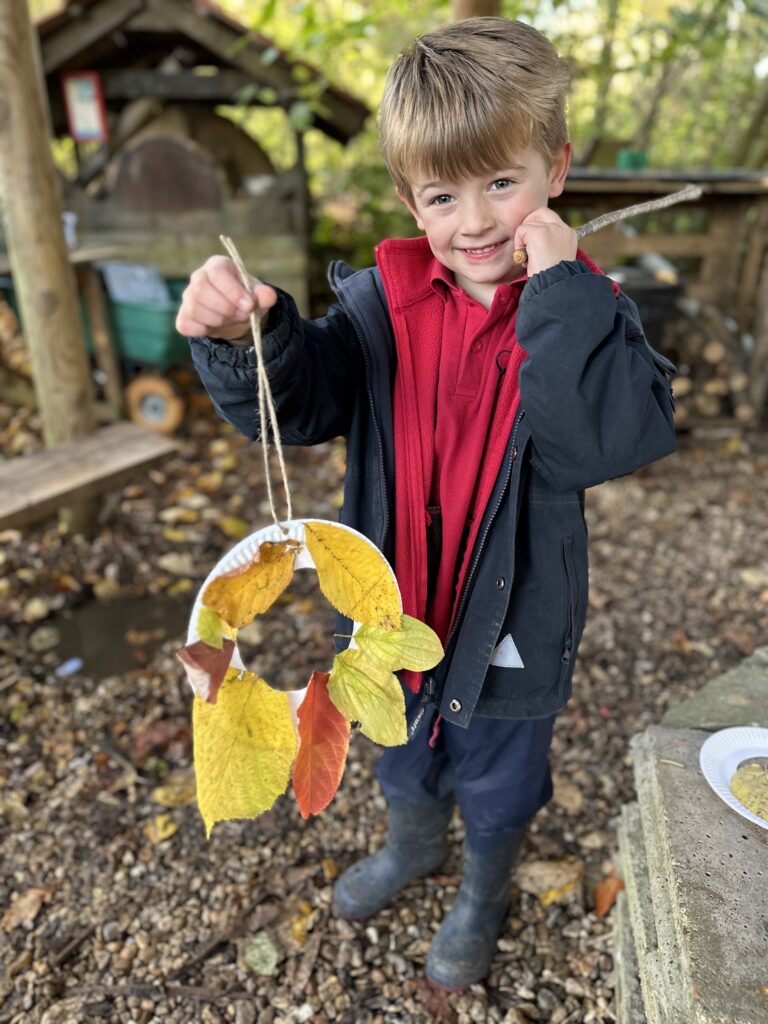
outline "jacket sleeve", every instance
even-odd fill
[[[676,367],[652,349],[644,335],[635,304],[621,292],[617,297],[610,278],[597,274],[581,261],[566,261],[533,276],[523,292],[516,326],[518,341],[528,354],[520,370],[521,401],[532,436],[532,463],[558,491],[579,490],[631,472],[673,452],[676,448],[670,378]]]
[[[359,348],[353,343],[354,331],[344,310],[338,305],[332,306],[325,317],[312,321],[301,320],[292,297],[278,290],[278,303],[270,315],[262,340],[262,348],[282,441],[287,444],[304,445],[317,444],[348,432],[359,369]],[[259,439],[261,432],[259,421],[256,354],[253,346],[240,346],[206,337],[189,338],[193,362],[219,416],[250,439]]]

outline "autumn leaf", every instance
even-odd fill
[[[266,612],[291,581],[293,574],[295,557],[300,545],[291,539],[277,542],[265,542],[260,545],[252,563],[244,568],[238,568],[222,574],[211,581],[204,591],[202,603],[213,610],[233,628],[237,629],[250,623],[256,615]]]
[[[335,657],[328,687],[328,691],[333,704],[350,720],[360,722],[362,732],[375,742],[385,746],[396,746],[407,742],[405,703],[402,688],[396,677],[379,663],[366,657],[364,651],[348,649]]]
[[[221,649],[225,638],[235,641],[237,636],[237,630],[233,628],[213,609],[203,605],[200,609],[197,622],[197,627],[199,639],[210,646]]]
[[[341,526],[316,520],[306,520],[304,526],[306,544],[315,565],[321,590],[333,607],[353,620],[391,630],[399,628],[402,611],[402,605],[398,586],[387,561],[372,543]]]
[[[273,690],[254,674],[230,669],[222,685],[215,705],[195,697],[193,709],[194,757],[198,802],[208,837],[216,821],[255,817],[269,809],[288,786],[297,743],[286,695]]]
[[[172,837],[178,831],[178,824],[175,822],[170,814],[157,815],[143,826],[143,832],[148,841],[154,845],[156,845]]]
[[[408,615],[400,615],[400,630],[385,630],[366,624],[361,625],[354,635],[354,639],[359,648],[369,656],[385,665],[387,669],[394,671],[404,668],[416,671],[425,671],[434,667],[443,658],[443,649],[438,635],[426,624]]]
[[[151,794],[152,800],[160,805],[170,808],[192,805],[196,802],[196,787],[194,779],[185,772],[177,772],[168,777],[162,786],[156,787]]]
[[[224,639],[220,650],[200,640],[177,651],[177,656],[184,666],[187,677],[198,697],[207,702],[215,704],[220,686],[228,670],[235,646],[232,640]]]
[[[547,906],[554,902],[558,902],[577,888],[581,882],[584,872],[583,862],[571,860],[558,860],[556,861],[531,861],[520,864],[515,872],[515,880],[522,890],[538,897],[543,906]]]
[[[28,924],[34,921],[44,901],[51,900],[51,890],[44,888],[31,888],[17,898],[5,912],[0,922],[0,930],[8,932],[12,930],[21,924]]]
[[[329,673],[313,672],[308,685],[307,692],[297,711],[299,747],[293,773],[293,784],[300,811],[305,819],[312,814],[317,814],[328,805],[338,789],[343,773],[349,747],[350,723],[331,701],[328,694]]]
[[[619,892],[625,888],[624,882],[615,873],[606,877],[594,887],[594,907],[597,917],[604,917],[615,903]]]

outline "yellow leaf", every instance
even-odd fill
[[[178,826],[169,814],[156,815],[153,820],[146,823],[143,828],[144,836],[153,844],[158,844],[170,838],[176,833]]]
[[[339,711],[352,721],[359,721],[363,733],[375,742],[385,746],[397,746],[407,742],[405,703],[402,688],[396,677],[379,663],[366,658],[361,650],[348,650],[335,657],[328,687],[328,691],[332,701]]]
[[[332,605],[339,611],[353,620],[391,630],[399,629],[402,606],[399,590],[389,564],[372,543],[337,525],[315,520],[305,520],[305,541],[316,567],[321,590]]]
[[[194,756],[198,801],[208,837],[216,821],[255,817],[269,809],[288,786],[291,768],[296,754],[297,743],[286,694],[273,691],[265,681],[252,673],[229,670],[219,691],[217,703],[212,705],[195,696],[193,710]]]
[[[194,804],[196,797],[196,786],[195,779],[184,774],[169,777],[164,786],[156,787],[151,794],[153,801],[163,806],[171,808]]]
[[[260,545],[252,564],[224,573],[213,580],[206,588],[203,594],[203,604],[212,609],[232,627],[236,629],[249,624],[256,615],[265,612],[285,589],[292,579],[295,556],[299,546],[295,541],[288,540],[277,542],[265,542]]]
[[[226,536],[236,540],[240,540],[249,534],[250,530],[249,524],[241,518],[230,515],[224,515],[218,521],[218,525],[221,530]]]
[[[416,671],[425,671],[434,667],[443,657],[443,649],[439,637],[429,626],[415,618],[402,614],[400,631],[382,630],[377,627],[363,624],[356,632],[354,638],[361,650],[393,671],[404,668]]]
[[[166,527],[163,531],[163,538],[168,541],[174,543],[187,543],[189,538],[186,532],[172,527]]]
[[[194,587],[194,582],[188,578],[183,578],[175,581],[168,587],[166,592],[169,596],[174,597],[189,593]]]
[[[222,650],[224,638],[236,640],[237,636],[237,629],[232,628],[216,611],[203,605],[200,609],[197,624],[199,639],[212,647]]]

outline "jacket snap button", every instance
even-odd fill
[[[503,590],[505,586],[505,577],[499,577],[496,581],[496,586],[498,590]]]
[[[461,702],[455,698],[450,701],[449,707],[452,712],[456,713],[460,712],[462,707]]]

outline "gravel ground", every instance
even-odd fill
[[[52,523],[23,535],[7,530],[0,540],[0,1020],[17,1024],[225,1022],[244,1024],[423,1022],[613,1022],[612,911],[595,903],[614,870],[615,828],[621,805],[634,797],[628,740],[764,640],[768,623],[768,447],[765,437],[688,440],[674,458],[587,494],[591,545],[591,611],[575,676],[575,696],[557,721],[552,757],[556,797],[530,828],[513,892],[513,904],[488,983],[446,998],[421,980],[428,944],[457,891],[462,824],[453,822],[454,853],[443,874],[413,885],[367,925],[339,921],[329,912],[333,879],[355,859],[379,846],[384,832],[383,801],[371,776],[377,749],[356,733],[341,790],[327,812],[305,823],[288,797],[255,822],[217,824],[209,843],[188,792],[191,774],[190,693],[175,656],[184,620],[203,576],[243,531],[267,523],[259,451],[221,426],[195,396],[177,457],[106,500],[97,539],[68,538]],[[244,650],[273,682],[298,686],[330,660],[332,617],[309,574],[298,574],[287,601],[244,633]],[[343,466],[343,450],[333,444],[288,454],[296,514],[334,517]],[[0,406],[0,445],[13,454],[40,445],[35,418]],[[85,666],[72,670],[78,646]]]

